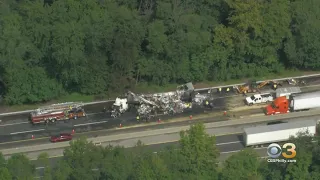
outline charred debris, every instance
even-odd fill
[[[136,94],[130,91],[129,91],[122,97],[116,98],[111,110],[111,115],[113,118],[120,117],[124,113],[128,111],[135,111],[138,116],[143,119],[147,120],[154,116],[161,115],[167,115],[165,114],[171,115],[179,113],[182,113],[185,109],[190,108],[194,105],[203,105],[205,101],[211,99],[207,95],[203,95],[195,92],[194,85],[190,82],[183,85],[177,87],[176,91],[172,92],[152,94]]]

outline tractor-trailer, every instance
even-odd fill
[[[290,102],[290,107],[292,111],[306,110],[314,108],[316,108],[320,107],[320,91],[318,91],[318,92],[302,94],[296,96],[292,96]]]
[[[246,128],[244,130],[244,137],[245,145],[248,146],[259,145],[263,144],[280,142],[290,140],[288,139],[292,136],[296,137],[300,132],[308,132],[313,137],[316,132],[316,128],[317,122],[314,120],[308,120],[304,121],[283,123],[281,124],[268,125]]]
[[[320,108],[320,91],[316,91],[318,92],[305,93],[301,94],[290,95],[289,99],[283,96],[284,97],[279,97],[274,100],[272,104],[267,106],[265,109],[266,116],[267,115],[281,114],[285,113],[297,111],[307,110],[316,108]]]

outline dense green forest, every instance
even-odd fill
[[[9,104],[16,104],[46,101],[58,97],[67,92],[76,92],[93,95],[100,94],[110,91],[117,91],[129,88],[139,83],[147,83],[159,85],[192,81],[197,82],[206,80],[215,81],[220,81],[280,72],[285,68],[310,69],[319,69],[320,65],[320,0],[177,0],[0,0],[0,78],[5,102]]]
[[[168,148],[156,153],[146,150],[143,145],[139,144],[135,149],[128,150],[121,147],[106,147],[96,146],[84,139],[76,140],[65,150],[63,159],[54,168],[49,165],[48,155],[42,153],[38,159],[44,169],[42,176],[42,180],[320,180],[320,140],[312,144],[312,137],[305,134],[291,140],[297,147],[296,163],[268,163],[267,160],[259,158],[258,154],[251,148],[246,149],[235,154],[230,157],[224,162],[218,162],[219,153],[215,144],[215,137],[207,135],[203,124],[192,125],[189,131],[181,132],[179,146]],[[34,165],[23,155],[16,154],[7,160],[0,156],[0,179],[3,180],[33,180],[37,175]]]

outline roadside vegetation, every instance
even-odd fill
[[[281,0],[265,1],[221,0],[155,0],[88,0],[84,1],[78,0],[0,0],[0,90],[5,104],[13,105],[75,100],[90,101],[98,99],[109,98],[128,89],[136,90],[142,92],[163,91],[171,89],[179,84],[191,81],[204,85],[209,85],[249,78],[299,75],[308,70],[319,70],[320,64],[319,14],[320,0]]]
[[[179,145],[166,148],[156,153],[149,150],[145,149],[143,144],[139,143],[136,148],[128,150],[122,147],[107,147],[97,146],[92,143],[82,139],[77,140],[70,143],[71,146],[65,149],[63,159],[52,167],[46,153],[39,155],[38,161],[41,163],[43,174],[39,175],[31,161],[26,156],[19,154],[13,156],[6,161],[1,155],[0,159],[0,180],[32,180],[36,177],[45,180],[143,180],[179,180],[183,179],[188,180],[259,180],[319,180],[320,178],[320,140],[312,144],[312,138],[306,135],[302,135],[297,138],[291,140],[297,147],[296,163],[267,163],[266,159],[261,159],[253,149],[249,148],[243,150],[231,156],[225,161],[219,163],[219,152],[216,146],[216,137],[206,134],[204,124],[197,124],[191,126],[189,130],[180,133],[180,138]]]

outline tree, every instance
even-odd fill
[[[215,145],[215,137],[209,136],[205,131],[205,126],[202,124],[197,124],[191,126],[189,130],[180,132],[180,136],[181,138],[179,142],[180,147],[178,151],[181,155],[175,156],[180,160],[176,165],[175,169],[180,172],[183,178],[187,178],[188,177],[192,179],[196,177],[202,179],[217,179],[218,177],[216,159],[219,153]]]
[[[7,163],[7,162],[2,153],[0,151],[0,168],[5,167],[6,167]]]
[[[0,170],[0,179],[3,180],[12,180],[12,177],[8,169],[4,167],[1,167]]]
[[[301,180],[310,178],[309,170],[312,164],[312,153],[309,152],[312,152],[314,146],[312,142],[312,137],[307,130],[307,132],[306,132],[300,133],[297,138],[291,138],[292,142],[295,144],[297,153],[295,158],[297,162],[295,163],[289,163],[286,168],[286,172],[285,177],[286,180],[293,179],[301,179]]]
[[[59,161],[52,172],[53,172],[53,179],[56,180],[68,180],[70,176],[71,172],[72,174],[72,168],[69,166],[68,161],[67,163],[64,159],[60,161]]]
[[[12,178],[12,177],[8,169],[7,168],[7,162],[4,157],[2,153],[0,151],[0,179],[3,180],[1,179],[6,180],[11,180]]]
[[[221,81],[266,75],[270,73],[281,73],[286,68],[291,68],[319,70],[319,23],[318,14],[319,0],[278,0],[266,1],[244,0],[156,0],[137,0],[130,2],[122,0],[99,1],[95,0],[81,1],[77,0],[59,1],[48,0],[38,1],[16,1],[2,0],[0,7],[0,86],[4,89],[2,93],[7,104],[16,104],[44,102],[52,100],[68,93],[78,93],[88,95],[97,95],[116,92],[120,93],[129,88],[133,88],[140,83],[161,86],[171,83],[199,82],[208,80],[215,81]]]
[[[262,178],[262,177],[259,173],[259,169],[260,163],[258,159],[258,154],[252,149],[246,149],[236,154],[229,157],[224,164],[224,167],[221,174],[222,174],[222,179],[226,180],[241,179],[253,179],[257,180]]]
[[[14,154],[9,158],[7,163],[7,167],[13,179],[20,179],[29,180],[33,180],[35,176],[35,168],[34,166],[26,156],[22,154]]]
[[[103,150],[103,157],[102,162],[100,167],[101,169],[101,177],[105,179],[128,179],[134,171],[133,170],[133,163],[134,159],[133,154],[130,150],[130,152],[126,151],[123,147],[115,147],[109,146],[104,149]]]
[[[62,87],[54,80],[48,78],[46,74],[44,69],[39,67],[35,67],[31,69],[25,66],[21,67],[18,66],[8,70],[5,75],[5,82],[9,91],[6,93],[5,100],[8,104],[15,104],[30,103],[47,101],[57,97],[61,95],[62,91]]]
[[[90,142],[87,142],[85,138],[80,138],[80,139],[73,141],[70,142],[70,147],[67,147],[64,151],[64,159],[72,170],[70,175],[72,179],[80,179],[93,180],[99,178],[100,174],[98,173],[93,173],[99,171],[99,167],[103,158],[103,156],[101,152],[97,146]]]
[[[265,179],[272,180],[276,180],[283,179],[283,175],[285,171],[285,166],[283,164],[275,163],[270,163],[266,161],[262,161],[259,168],[259,172],[264,178]]]
[[[146,153],[148,154],[144,154],[136,159],[135,167],[133,172],[133,179],[138,180],[142,179],[151,180],[155,179],[162,180],[169,180],[171,179],[170,174],[165,163],[164,162],[161,157],[156,154],[150,153]]]
[[[46,180],[52,180],[52,173],[51,168],[49,162],[49,155],[46,153],[41,153],[38,157],[38,162],[39,160],[41,164],[44,168],[43,179]]]

